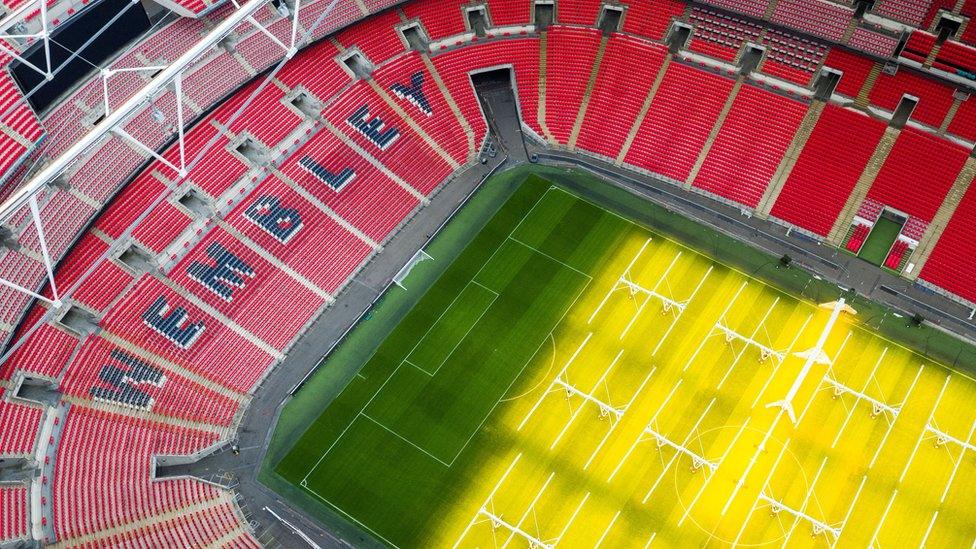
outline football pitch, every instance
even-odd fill
[[[976,382],[864,329],[859,316],[793,297],[540,179],[525,182],[367,358],[357,374],[278,463],[274,471],[328,511],[370,533],[378,542],[401,547],[608,547],[760,545],[890,547],[976,547],[976,445]],[[351,356],[340,348],[322,367]]]

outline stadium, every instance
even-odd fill
[[[4,0],[0,13],[0,489],[0,548],[53,547],[930,547],[976,547],[976,185],[976,1],[950,0]]]

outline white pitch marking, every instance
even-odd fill
[[[496,483],[485,500],[485,503],[481,506],[483,507],[488,504],[500,488],[503,483],[514,468],[522,456],[520,452],[513,460],[500,478]],[[477,515],[468,523],[466,528],[463,531],[453,547],[455,549],[459,546],[461,542],[466,536],[471,527],[476,523]]]
[[[358,414],[353,417],[336,439],[309,470],[301,482],[305,482],[331,451],[339,441],[351,427],[361,413],[367,409],[369,405],[382,391],[390,380],[395,376],[402,364],[401,362],[391,373],[383,383],[363,406]],[[509,236],[513,235],[515,232],[545,198],[553,187],[550,187],[533,205],[528,212],[525,213],[518,223],[509,234]],[[482,266],[478,270],[469,282],[473,282],[492,260],[501,249],[502,245],[500,244],[492,253]],[[460,292],[454,299],[451,304],[458,299],[460,295]],[[446,311],[445,309],[438,318],[444,315]],[[433,328],[432,324],[427,331],[428,332]],[[419,341],[414,347],[415,349],[418,344],[419,346]]]
[[[685,308],[681,308],[676,318],[672,321],[667,330],[658,342],[651,354],[651,357],[654,357],[668,337],[682,316]],[[712,271],[714,266],[710,266],[694,290],[685,303],[690,304],[697,294]]]
[[[613,422],[601,441],[591,454],[582,469],[587,470],[590,465],[615,430],[620,421],[619,420]],[[638,388],[624,407],[625,410],[629,410],[632,404],[644,389],[647,383],[656,371],[657,367],[654,367],[643,380]]]
[[[610,296],[617,288],[615,283],[613,287],[608,291],[601,302],[591,315],[587,321],[587,324],[591,324],[595,317],[603,307]],[[649,236],[640,249],[635,255],[624,271],[625,272],[630,270],[644,251],[647,246],[652,240]]]
[[[499,294],[477,283],[472,279],[458,292],[454,298],[429,327],[411,349],[405,356],[404,361],[421,371],[429,375],[432,375],[424,369],[417,365],[409,362],[409,358],[418,347],[423,343],[434,328],[442,319],[455,305],[469,285],[473,283],[495,293],[496,300]]]
[[[863,490],[867,480],[867,475],[864,475],[856,493],[848,508],[848,510],[841,524],[841,535],[843,535],[843,528],[847,523]],[[840,536],[831,542],[831,549],[837,544]]]
[[[726,370],[724,375],[716,387],[716,390],[720,390],[729,377],[741,358],[749,348],[749,345],[744,345],[740,351],[736,355],[731,365]],[[774,300],[748,338],[754,339],[761,329],[763,329],[766,321],[775,309],[781,297],[777,296]]]
[[[842,435],[846,429],[857,407],[855,401],[855,405],[850,408],[844,422],[838,431],[832,443],[830,448],[834,450]],[[889,349],[886,346],[878,358],[873,368],[860,392],[864,394],[874,377]]]
[[[642,500],[642,504],[645,504],[651,495],[656,489],[672,465],[678,458],[681,454],[675,452],[672,456],[659,475]],[[713,398],[682,442],[682,446],[688,445],[687,444],[716,401],[717,399]],[[714,475],[709,476],[711,479]]]
[[[887,504],[879,523],[873,533],[868,547],[877,547],[877,538],[896,497],[897,497],[898,493],[898,489],[895,489],[892,494],[892,495]]]
[[[751,404],[750,409],[754,409],[758,403],[763,397],[766,391],[785,361],[785,359],[782,361],[778,361],[767,378],[763,386]],[[810,314],[806,319],[798,331],[797,331],[786,352],[786,356],[792,356],[792,351],[800,337],[803,333],[814,315]],[[837,354],[839,354],[847,340],[846,337],[840,349]]]
[[[958,472],[960,466],[965,459],[966,448],[963,448],[960,452],[959,458],[955,462],[952,472],[947,482],[940,499],[940,505],[944,503],[950,489]],[[965,440],[968,442],[972,439],[974,433],[976,433],[976,421],[974,421]]]
[[[444,461],[423,448],[414,443],[388,427],[379,421],[370,416],[364,412],[360,412],[360,416],[368,420],[409,445],[441,464],[449,468],[450,464]]]
[[[925,547],[928,539],[935,524],[939,514],[938,509],[934,513],[921,542],[919,543],[919,547]]]
[[[320,457],[304,477],[303,482],[305,482],[331,451],[353,424],[367,408],[370,404],[382,390],[386,385],[396,374],[402,365],[401,362],[384,382],[363,406],[359,412],[353,418],[336,439]]]
[[[464,342],[468,336],[478,325],[483,318],[491,309],[491,308],[501,295],[472,280],[469,284],[474,284],[483,288],[494,294],[492,300],[470,326],[454,346],[451,350],[432,372],[428,372],[425,368],[415,364],[411,364],[417,369],[431,377],[435,377],[440,370],[451,358],[457,350]],[[428,334],[433,328],[433,324],[428,331]],[[414,349],[422,343],[418,342]]]
[[[642,440],[642,435],[639,435],[638,437],[625,454],[606,480],[610,482],[619,471],[630,455],[636,447]],[[659,406],[648,423],[653,423],[657,418],[660,413],[673,396],[683,381],[683,379],[679,379]]]
[[[760,493],[764,493],[769,486],[769,484],[782,458],[785,454],[789,445],[789,440],[787,443],[783,444],[770,472],[765,481],[762,489]],[[734,540],[732,544],[733,548],[737,546],[748,525],[751,518],[756,509],[759,499],[752,506]]]
[[[546,481],[529,504],[520,518],[514,525],[521,530],[522,524],[525,520],[534,510],[535,506],[544,493],[555,476],[555,472],[551,472]],[[509,544],[516,533],[513,530],[506,539],[502,546],[503,549]]]
[[[632,316],[630,320],[618,338],[618,340],[622,340],[627,334],[642,312],[651,298],[651,294],[648,294],[637,310]],[[652,290],[654,295],[658,295],[657,290],[664,281],[682,255],[680,250],[672,259],[669,265],[661,275]],[[672,326],[675,321],[676,320],[672,320]],[[627,276],[627,271],[625,271],[625,276]]]
[[[705,481],[690,504],[686,508],[677,526],[681,526],[686,519],[690,514],[692,507],[696,504],[698,500],[704,493],[710,482],[716,475],[711,475]],[[723,455],[719,461],[720,463],[724,461],[728,454],[735,446],[741,436],[745,431],[752,417],[748,417],[742,425]],[[728,506],[735,494],[734,492],[733,495],[727,503],[722,512],[723,517]],[[736,486],[735,491],[741,488],[743,481],[740,481]],[[761,444],[760,448],[764,449],[767,438]],[[788,445],[789,439],[786,442]],[[743,474],[743,479],[746,477]]]
[[[579,406],[573,413],[556,438],[549,447],[550,450],[554,449],[558,443],[574,422],[585,406],[585,403]],[[621,349],[608,367],[597,381],[589,392],[591,394],[604,383],[606,378],[612,370],[622,355],[625,350]]]
[[[702,339],[697,348],[689,358],[682,370],[682,373],[686,372],[688,369],[694,362],[698,354],[699,354],[709,338],[710,338],[712,334],[710,331],[710,334]],[[719,316],[719,322],[723,318],[734,305],[744,288],[748,285],[748,281],[746,279],[739,287],[727,306]]]
[[[537,401],[520,423],[516,431],[520,431],[524,426],[551,391],[553,385],[556,381],[553,381],[544,393],[542,393]],[[578,356],[592,336],[594,332],[589,332],[577,349],[554,379],[559,379]]]
[[[508,236],[508,240],[512,241],[556,263],[589,279],[592,279],[592,276],[541,250],[512,236]]]
[[[827,457],[825,455],[811,483],[809,484],[808,489],[800,508],[801,512],[806,513],[806,510],[811,498],[814,497],[814,489],[822,473],[827,461]],[[787,546],[788,542],[800,521],[800,517],[795,515],[793,523],[788,532],[786,537],[783,541],[783,547]]]
[[[751,458],[742,476],[736,484],[734,489],[724,506],[720,514],[724,516],[731,504],[742,487],[751,470],[755,465],[760,455],[765,451],[767,442],[771,439],[773,433],[785,411],[781,410],[777,414],[772,425],[765,434],[756,451]]]
[[[870,470],[874,465],[886,443],[888,438],[893,431],[895,424],[898,420],[901,414],[892,421],[892,422],[889,428],[875,452],[870,463],[869,462],[868,469]],[[924,368],[924,364],[920,364],[919,369],[912,383],[903,399],[903,406],[907,403],[908,399],[915,387],[919,379]]]
[[[621,513],[622,512],[618,510],[608,525],[599,539],[594,546],[594,549],[598,549],[601,545],[616,521]]]
[[[565,525],[563,529],[559,534],[556,539],[554,545],[558,544],[558,541],[561,540],[572,524],[587,501],[591,494],[587,492]]]
[[[919,436],[919,437],[913,450],[899,478],[898,483],[902,483],[913,461],[922,442],[926,435],[926,431],[924,430]],[[927,421],[926,420],[926,425],[930,425],[936,411],[948,385],[951,375],[947,375],[943,386],[934,404]]]

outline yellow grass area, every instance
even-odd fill
[[[521,391],[490,425],[499,448],[479,469],[465,500],[440,519],[433,545],[451,547],[595,547],[767,545],[868,547],[972,547],[976,538],[976,453],[970,447],[976,426],[976,382],[858,327],[858,318],[844,313],[826,336],[823,352],[833,363],[814,362],[806,377],[799,376],[809,358],[797,355],[817,345],[832,311],[794,298],[666,240],[636,233],[589,286],[526,369]],[[786,397],[795,383],[796,425],[782,409],[766,405]]]

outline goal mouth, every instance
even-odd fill
[[[428,254],[422,249],[417,251],[412,258],[408,262],[393,278],[393,283],[402,289],[406,289],[403,283],[415,266],[427,260],[433,260],[433,257]]]

